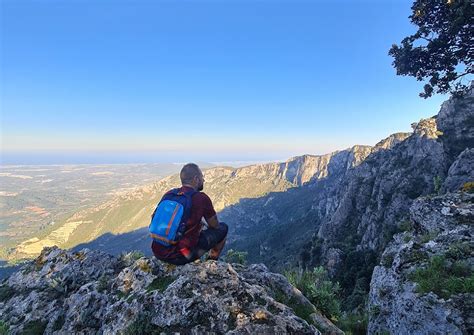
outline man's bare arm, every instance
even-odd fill
[[[206,219],[206,221],[209,227],[213,229],[217,229],[219,226],[219,222],[217,216],[218,215],[215,215],[208,219]]]

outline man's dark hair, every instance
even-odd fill
[[[200,172],[200,169],[198,165],[193,163],[189,163],[185,165],[184,165],[180,173],[180,177],[182,184],[191,184],[195,176],[199,176]]]

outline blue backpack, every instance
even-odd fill
[[[184,234],[186,227],[186,223],[191,213],[192,199],[192,195],[198,191],[192,190],[184,192],[177,188],[166,193],[158,204],[152,216],[149,228],[150,236],[158,243],[165,246],[169,246],[177,244]]]

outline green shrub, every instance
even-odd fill
[[[418,249],[414,249],[407,252],[407,253],[403,255],[403,262],[406,263],[420,263],[426,261],[429,257],[428,253],[422,250]]]
[[[277,301],[283,304],[287,304],[286,303],[288,299],[288,298],[284,291],[283,291],[279,289],[274,289],[272,293],[273,298]]]
[[[343,315],[337,323],[337,326],[347,334],[358,335],[363,335],[367,334],[368,321],[368,317],[367,313],[349,313],[344,315]]]
[[[384,267],[389,268],[391,267],[394,260],[394,254],[392,253],[388,253],[382,257],[381,264]]]
[[[229,249],[226,254],[225,259],[226,262],[231,263],[236,263],[244,265],[247,263],[247,258],[248,252],[243,252],[231,249]]]
[[[152,324],[151,320],[151,316],[148,314],[141,314],[124,330],[123,334],[126,335],[142,334],[145,335],[159,335],[163,330],[156,325]]]
[[[176,277],[170,276],[165,276],[163,277],[158,277],[153,280],[147,288],[147,291],[150,292],[156,290],[160,292],[164,292],[168,286],[176,280]]]
[[[434,188],[434,192],[439,195],[440,193],[441,188],[442,184],[442,180],[440,176],[435,176],[433,179]]]
[[[25,324],[22,334],[27,335],[41,335],[43,334],[45,329],[46,329],[47,323],[40,320],[36,320],[32,321],[29,321],[29,322]]]
[[[7,335],[9,332],[9,327],[5,322],[0,320],[0,335]]]
[[[109,286],[109,282],[108,278],[104,273],[99,279],[97,285],[97,290],[100,294],[101,293],[107,290]]]
[[[315,307],[328,317],[334,319],[340,315],[340,304],[338,295],[340,290],[339,284],[335,284],[330,281],[326,271],[323,267],[316,267],[311,271],[307,270],[301,271],[294,270],[286,271],[285,275],[290,283],[301,291],[311,302]]]
[[[139,251],[132,251],[129,253],[129,257],[134,260],[137,260],[145,256],[143,252]]]
[[[401,221],[398,226],[400,232],[411,231],[413,230],[413,223],[408,219]]]
[[[392,240],[394,235],[400,232],[399,227],[398,227],[394,225],[390,225],[384,224],[383,229],[382,227],[383,244],[386,245]]]
[[[353,250],[344,255],[341,265],[333,278],[341,287],[342,304],[343,310],[348,311],[364,308],[367,298],[370,286],[370,281],[374,267],[379,263],[376,253],[372,250]]]
[[[134,262],[143,257],[144,257],[144,254],[142,252],[138,251],[132,251],[128,252],[122,252],[119,256],[120,264],[121,262],[121,267],[129,266],[133,264]]]
[[[457,260],[464,259],[465,257],[469,257],[469,256],[471,252],[471,247],[468,243],[456,242],[451,245],[448,249],[445,255],[450,258]]]
[[[397,223],[396,225],[392,225],[384,224],[382,230],[384,245],[388,244],[393,238],[393,236],[400,233],[409,231],[413,231],[413,224],[409,219],[405,219]]]
[[[449,298],[452,294],[467,293],[474,293],[474,274],[468,265],[464,261],[447,262],[444,255],[438,255],[432,257],[429,261],[426,268],[416,269],[409,277],[409,279],[417,283],[417,293],[425,293],[432,292],[445,299]]]
[[[461,189],[464,192],[470,193],[474,193],[474,181],[472,181],[464,183]]]
[[[438,234],[438,232],[434,231],[430,231],[432,232],[428,232],[420,236],[420,242],[424,244],[435,238]]]

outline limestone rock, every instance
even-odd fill
[[[78,252],[67,251],[52,247],[43,249],[42,254],[2,282],[0,289],[1,296],[0,309],[1,318],[9,327],[10,334],[19,334],[33,327],[47,334],[105,334],[184,333],[199,334],[206,332],[221,334],[280,333],[319,334],[323,331],[337,334],[342,332],[327,319],[295,288],[281,275],[269,272],[267,268],[260,264],[248,266],[212,261],[188,264],[180,267],[166,265],[155,259],[149,259],[137,253],[123,254],[118,258],[99,251],[82,250]]]
[[[442,189],[443,192],[451,192],[458,191],[467,182],[474,182],[474,148],[468,148],[463,151],[449,169],[447,178],[444,182]]]
[[[457,288],[453,292],[445,291],[445,287],[438,287],[434,284],[427,288],[427,283],[436,282],[437,278],[426,277],[421,290],[419,281],[421,275],[413,276],[422,269],[426,269],[436,262],[443,262],[446,268],[454,266],[459,270],[454,271],[447,283],[459,282],[463,278],[473,277],[474,268],[474,194],[462,193],[449,193],[445,195],[431,198],[419,198],[411,207],[411,218],[414,230],[398,234],[383,253],[381,265],[375,267],[371,281],[368,308],[369,314],[369,333],[415,334],[472,334],[474,330],[474,294],[467,289]],[[439,277],[448,276],[438,265],[435,276]]]
[[[453,160],[466,148],[474,148],[474,80],[471,84],[470,92],[463,98],[451,98],[443,103],[436,119],[438,129],[442,133],[439,137],[445,147],[445,149]]]

